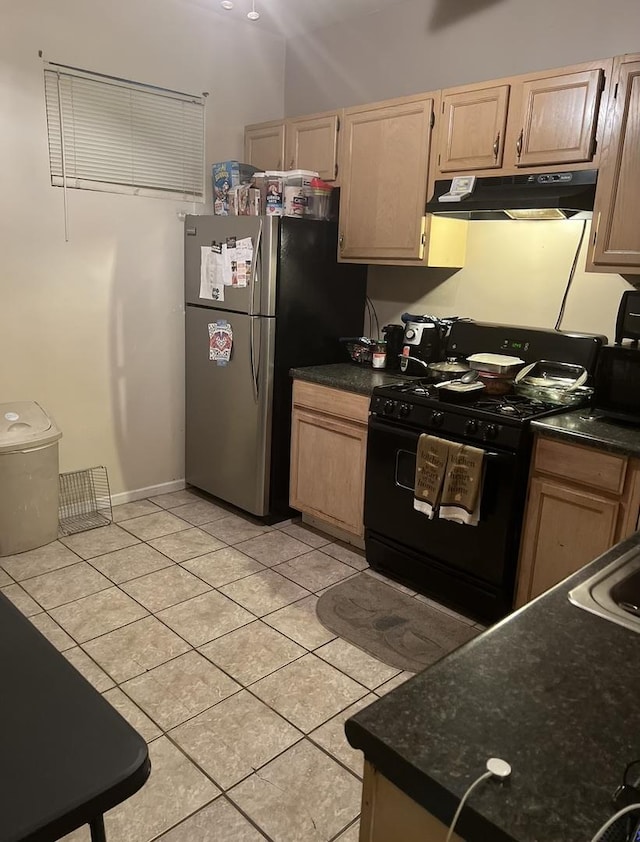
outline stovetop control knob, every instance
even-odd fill
[[[468,434],[474,434],[478,432],[479,425],[477,419],[471,419],[466,422],[465,427],[465,432]]]
[[[485,429],[484,434],[485,439],[494,439],[498,436],[499,428],[496,424],[487,424]]]
[[[431,424],[435,427],[441,427],[444,422],[444,413],[440,411],[434,411],[431,417]]]
[[[389,399],[384,402],[383,410],[384,414],[389,415],[393,414],[394,409],[395,405],[395,401]]]
[[[403,403],[404,404],[400,404],[399,411],[400,416],[405,417],[407,417],[410,413],[413,407],[409,404]]]

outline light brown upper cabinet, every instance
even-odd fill
[[[613,60],[610,59],[490,81],[481,85],[470,85],[443,90],[442,95],[442,112],[438,137],[437,178],[446,178],[470,172],[482,176],[515,175],[524,171],[551,172],[569,168],[573,170],[597,168],[599,163],[599,144],[603,135],[606,104],[603,93],[611,77]]]
[[[516,144],[516,165],[522,167],[583,163],[593,160],[595,149],[595,138],[604,74],[600,67],[579,72],[544,75],[523,82],[521,87],[519,128]]]
[[[345,261],[407,265],[463,266],[466,223],[459,220],[439,220],[434,227],[441,223],[456,223],[452,243],[431,260],[432,254],[427,244],[429,234],[425,212],[435,100],[438,95],[429,94],[418,97],[407,97],[364,106],[345,109],[343,127],[341,131],[341,178],[339,260]],[[439,246],[448,238],[442,237]]]
[[[282,170],[284,165],[285,139],[285,125],[283,120],[246,126],[244,136],[244,162],[257,167],[262,170]]]
[[[338,133],[340,129],[340,113],[335,111],[287,120],[285,129],[286,139],[285,143],[286,151],[285,160],[287,169],[300,169],[318,172],[320,177],[327,181],[334,181],[339,176],[338,151]]]
[[[334,111],[319,114],[246,126],[244,138],[244,161],[263,170],[277,170],[300,169],[318,172],[321,178],[328,181],[335,181],[338,173],[338,135],[340,124],[340,112]]]
[[[587,268],[592,271],[604,271],[640,274],[640,55],[628,55],[615,60],[613,85],[609,106],[594,209],[593,237],[589,252]]]
[[[510,86],[505,84],[483,88],[474,87],[443,92],[441,113],[442,117],[438,158],[438,165],[441,172],[455,172],[497,168],[502,164]]]

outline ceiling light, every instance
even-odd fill
[[[221,0],[220,4],[222,8],[226,10],[230,10],[234,8],[234,3],[230,0]]]
[[[255,10],[255,0],[252,0],[252,7],[251,11],[247,14],[248,19],[252,21],[256,21],[260,18],[260,14]]]

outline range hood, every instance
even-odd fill
[[[532,173],[520,175],[476,178],[471,191],[454,201],[443,199],[461,188],[456,179],[436,181],[433,197],[427,202],[426,212],[443,216],[468,219],[538,219],[567,218],[581,212],[593,210],[597,177],[597,169],[551,173]],[[459,180],[466,186],[474,178],[464,177]]]

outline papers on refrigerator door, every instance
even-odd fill
[[[231,353],[233,345],[233,333],[231,324],[227,321],[220,320],[208,325],[209,339],[209,359],[215,362],[219,366],[226,366],[230,360]]]
[[[224,262],[225,266],[224,273],[224,282],[225,286],[245,287],[249,284],[253,257],[253,243],[251,237],[238,239],[233,237],[227,239],[223,247]]]
[[[200,298],[215,301],[224,301],[224,257],[222,244],[212,243],[211,247],[205,246],[201,247],[201,257]]]

